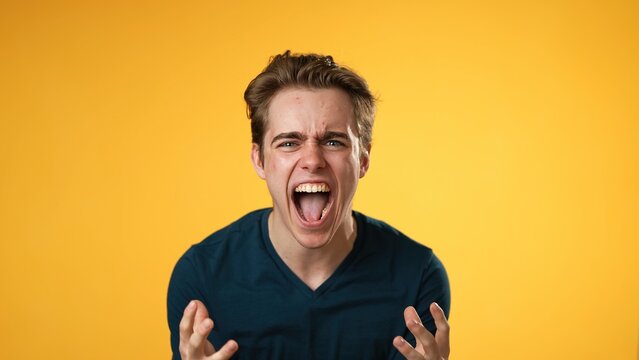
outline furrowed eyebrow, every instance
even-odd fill
[[[275,136],[271,141],[271,145],[276,142],[280,140],[287,139],[291,139],[303,141],[307,138],[299,132],[287,132],[285,133],[281,133]],[[328,131],[322,135],[319,140],[322,141],[326,141],[332,139],[341,139],[345,141],[349,141],[350,139],[346,133],[334,131]]]
[[[272,139],[271,145],[274,143],[279,140],[286,139],[304,140],[304,136],[301,133],[297,132],[289,132],[285,133],[281,133],[276,136]]]
[[[324,134],[323,135],[320,140],[322,141],[326,141],[326,140],[338,138],[347,141],[351,140],[350,139],[346,133],[333,131],[329,131]]]

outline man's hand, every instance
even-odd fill
[[[415,349],[401,336],[394,337],[393,344],[398,351],[408,360],[447,360],[449,356],[450,352],[449,336],[450,328],[443,310],[435,303],[430,304],[430,311],[433,317],[437,329],[434,337],[423,325],[421,320],[414,307],[410,306],[405,309],[404,314],[406,325],[417,341]]]
[[[183,360],[228,360],[238,350],[238,344],[233,340],[229,340],[218,352],[207,339],[208,335],[213,328],[214,324],[210,318],[207,310],[203,303],[197,300],[192,300],[185,310],[179,326],[180,332],[180,343],[179,348],[180,354]]]

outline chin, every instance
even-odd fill
[[[314,234],[307,234],[309,233],[303,234],[298,233],[293,235],[297,242],[303,247],[310,250],[320,249],[323,248],[329,244],[333,234],[322,233]]]

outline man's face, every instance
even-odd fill
[[[266,130],[263,141],[263,162],[259,158],[259,147],[254,143],[252,151],[252,160],[258,175],[265,180],[273,200],[274,209],[272,223],[276,231],[290,234],[302,246],[309,249],[319,248],[329,243],[340,227],[351,222],[352,200],[359,180],[365,173],[368,167],[368,149],[360,149],[357,129],[350,98],[344,91],[337,89],[316,89],[288,88],[278,92],[270,102]]]

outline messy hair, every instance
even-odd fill
[[[375,112],[375,98],[371,93],[365,80],[350,69],[334,62],[332,56],[327,56],[315,54],[293,54],[288,50],[281,54],[273,56],[265,69],[255,78],[251,81],[244,93],[244,98],[247,104],[247,114],[251,121],[252,142],[259,146],[260,158],[263,159],[263,145],[264,135],[268,118],[268,110],[270,102],[279,90],[294,87],[313,89],[320,89],[339,88],[347,93],[353,105],[361,149],[366,149],[370,146],[372,139],[372,130]]]

